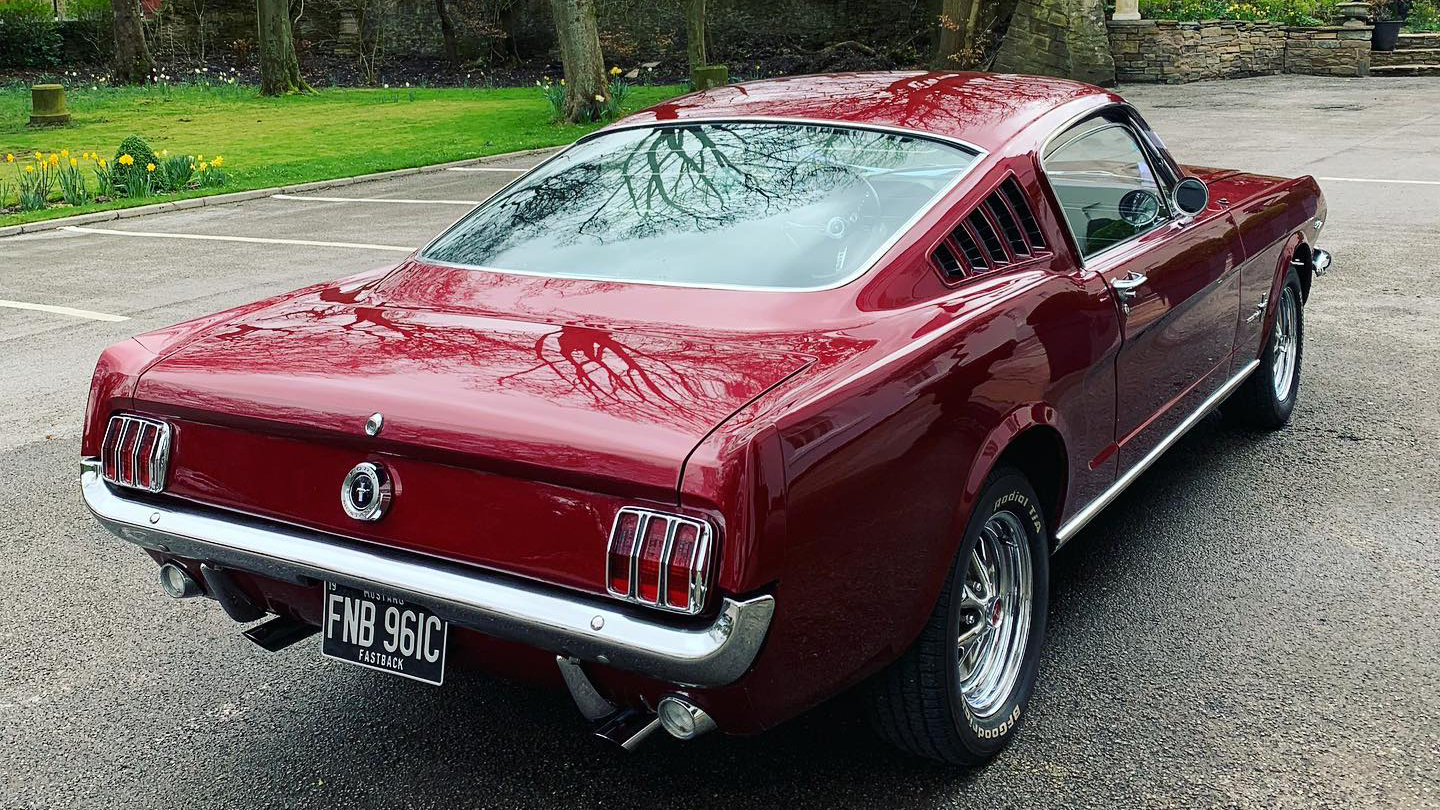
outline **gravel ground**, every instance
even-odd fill
[[[58,232],[0,240],[0,297],[126,314],[123,324],[0,308],[0,695],[0,808],[571,807],[1129,807],[1440,808],[1440,407],[1440,277],[1440,110],[1433,81],[1276,78],[1127,90],[1183,162],[1349,179],[1322,182],[1331,204],[1323,242],[1337,260],[1309,303],[1303,391],[1293,427],[1270,436],[1239,435],[1208,419],[1056,557],[1047,654],[1028,724],[1010,749],[983,771],[951,771],[893,753],[871,735],[845,697],[762,737],[713,736],[683,745],[663,738],[626,757],[593,742],[565,696],[454,672],[443,690],[321,659],[309,643],[271,655],[246,642],[212,602],[163,599],[149,559],[101,531],[78,504],[76,450],[88,374],[101,347],[127,335],[312,281],[378,265],[394,255],[355,249],[172,240]],[[223,234],[416,245],[464,208],[265,200],[105,224],[118,230]],[[478,199],[509,177],[500,172],[431,175],[324,192],[327,196]],[[1359,183],[1354,179],[1429,180],[1431,184]]]

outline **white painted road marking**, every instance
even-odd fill
[[[1356,178],[1336,177],[1317,177],[1319,181],[1337,182],[1378,183],[1403,184],[1428,185],[1440,185],[1440,180],[1414,180],[1392,179]]]
[[[130,320],[127,316],[116,315],[68,307],[40,304],[7,300],[0,300],[0,307],[46,312],[109,322],[118,322]]]
[[[373,198],[356,198],[334,197],[308,196],[281,194],[274,194],[271,199],[302,201],[335,202],[344,203],[379,203],[451,205],[472,207],[478,205],[480,201],[462,200],[419,199]]]
[[[530,170],[530,168],[486,167],[451,167],[446,171],[457,172],[503,172],[522,173]]]
[[[250,243],[348,248],[410,253],[416,249],[411,247],[376,244],[339,242],[312,240],[213,235],[115,230],[74,226],[65,226],[63,230],[80,233],[133,237],[163,238],[206,241],[224,241]]]

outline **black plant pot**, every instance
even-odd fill
[[[1403,22],[1396,20],[1382,20],[1374,22],[1374,29],[1372,35],[1372,51],[1393,51],[1396,47]]]

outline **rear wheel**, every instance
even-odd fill
[[[1291,268],[1281,289],[1270,334],[1260,358],[1260,365],[1223,406],[1224,416],[1233,423],[1262,430],[1276,430],[1285,426],[1291,418],[1299,394],[1301,365],[1304,343],[1302,293],[1300,282],[1295,270]]]
[[[896,746],[918,755],[960,765],[980,765],[1000,751],[1014,734],[1034,688],[1048,605],[1048,542],[1045,522],[1035,492],[1023,475],[1008,467],[993,472],[980,496],[940,598],[921,635],[901,658],[873,681],[870,698],[870,718],[877,731]]]

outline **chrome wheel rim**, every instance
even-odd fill
[[[1283,288],[1274,329],[1275,333],[1275,341],[1272,356],[1272,381],[1276,398],[1281,401],[1286,400],[1290,394],[1296,369],[1296,358],[1298,343],[1298,315],[1296,301],[1290,285]]]
[[[1007,700],[1019,675],[1029,638],[1032,598],[1032,569],[1028,534],[1018,516],[1008,511],[994,513],[986,522],[969,559],[961,596],[959,630],[956,649],[960,693],[971,713],[981,718],[994,714]]]

